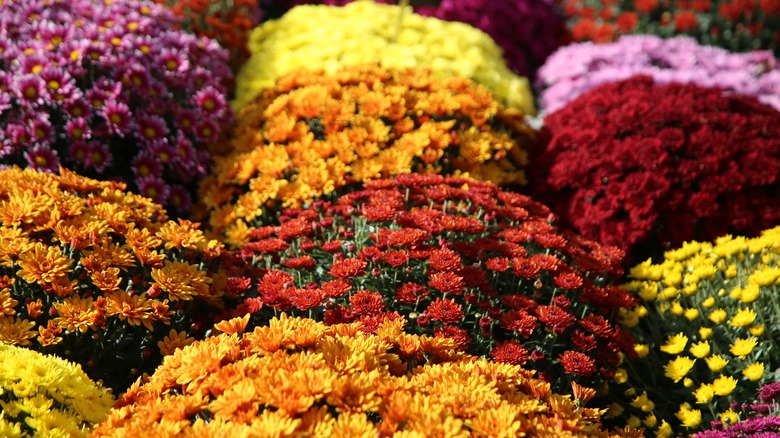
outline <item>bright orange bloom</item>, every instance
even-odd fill
[[[37,241],[30,251],[20,254],[18,263],[21,268],[18,272],[19,276],[29,283],[37,283],[43,286],[52,283],[59,277],[67,276],[73,265],[73,261],[63,255],[61,251],[58,247],[48,246]]]

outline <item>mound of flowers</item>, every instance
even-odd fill
[[[545,117],[545,123],[550,139],[529,153],[534,171],[527,186],[532,196],[545,203],[585,237],[607,244],[619,246],[639,260],[661,253],[661,246],[670,247],[691,239],[709,240],[731,232],[753,235],[780,223],[780,199],[777,195],[780,170],[780,112],[758,102],[754,97],[725,94],[720,89],[678,84],[657,85],[649,77],[636,77],[628,80],[602,85],[584,94],[562,109]]]
[[[237,124],[229,142],[222,146],[231,153],[216,158],[213,172],[203,180],[200,192],[212,229],[219,233],[228,230],[228,242],[235,244],[244,241],[247,223],[274,223],[276,219],[268,206],[298,207],[350,184],[411,172],[462,174],[500,184],[520,184],[525,182],[523,167],[527,161],[523,145],[533,140],[534,132],[524,121],[523,112],[505,108],[494,100],[488,90],[462,78],[437,79],[426,69],[390,69],[374,66],[344,67],[332,76],[306,70],[285,76],[239,113]]]
[[[774,382],[763,386],[759,392],[759,400],[751,404],[744,403],[735,405],[730,413],[722,420],[714,421],[711,429],[697,433],[694,438],[727,438],[750,437],[770,437],[780,435],[780,382]]]
[[[649,35],[622,36],[617,42],[609,44],[580,43],[563,47],[550,56],[539,71],[538,81],[541,92],[541,106],[546,113],[556,111],[583,93],[601,84],[626,79],[636,75],[650,76],[659,84],[674,82],[724,88],[735,93],[755,96],[762,102],[780,109],[780,65],[770,51],[755,51],[748,53],[733,53],[717,47],[701,45],[689,37],[678,37],[667,39]]]
[[[152,376],[133,386],[118,402],[107,418],[95,431],[94,437],[125,435],[140,436],[240,436],[261,431],[267,436],[290,436],[300,434],[311,436],[505,436],[559,434],[574,436],[608,436],[599,423],[599,410],[581,407],[596,391],[575,386],[577,399],[551,392],[549,384],[533,378],[532,373],[517,366],[477,359],[455,352],[453,343],[446,340],[403,334],[401,321],[382,323],[375,336],[360,332],[360,324],[341,324],[328,327],[308,319],[288,318],[283,314],[268,325],[243,334],[229,333],[242,330],[245,320],[225,321],[227,332],[190,345],[168,357]]]
[[[780,289],[780,226],[766,231],[756,238],[724,236],[711,243],[689,242],[666,254],[663,262],[654,264],[648,261],[631,268],[631,281],[623,287],[642,299],[643,305],[624,315],[624,322],[637,340],[641,358],[633,361],[621,373],[625,384],[633,387],[634,398],[625,403],[633,416],[650,415],[654,418],[670,420],[669,426],[678,433],[690,433],[709,426],[713,420],[732,425],[738,418],[736,407],[751,400],[762,384],[775,382],[780,368],[780,311],[778,296]]]
[[[302,68],[323,69],[330,74],[346,65],[379,63],[383,66],[397,68],[428,67],[442,77],[453,75],[467,77],[491,89],[500,101],[508,106],[518,108],[529,114],[535,113],[534,104],[528,80],[511,72],[504,61],[501,50],[487,34],[464,23],[445,21],[430,17],[424,17],[398,6],[378,4],[370,1],[358,1],[342,7],[319,5],[304,5],[293,8],[278,20],[270,20],[253,30],[249,40],[250,58],[238,74],[236,80],[236,93],[233,108],[238,110],[253,100],[262,90],[274,87],[279,77]]]
[[[695,38],[703,44],[723,47],[732,51],[773,50],[776,54],[780,53],[780,3],[776,0],[759,0],[755,1],[733,0],[662,1],[652,0],[602,2],[595,0],[556,0],[568,18],[568,25],[575,41],[591,40],[595,42],[609,42],[624,34],[651,34],[667,38],[677,35],[687,35]]]
[[[56,172],[60,164],[89,177],[119,179],[128,183],[132,190],[182,213],[191,206],[189,190],[194,190],[197,180],[206,173],[210,157],[202,148],[203,143],[217,140],[224,125],[232,118],[223,84],[231,78],[226,52],[213,40],[201,39],[173,29],[177,22],[169,11],[151,2],[122,0],[99,2],[88,0],[52,2],[41,0],[6,0],[0,10],[0,136],[0,163]]]
[[[0,343],[0,355],[2,362],[0,370],[0,436],[7,438],[19,438],[27,436],[51,436],[86,437],[94,425],[102,421],[114,403],[114,399],[110,391],[89,379],[80,367],[62,359],[42,354],[23,348]]]
[[[263,16],[258,0],[220,0],[214,1],[192,0],[154,0],[159,4],[167,5],[173,13],[182,19],[181,27],[190,32],[216,40],[230,52],[230,66],[236,72],[250,55],[247,45],[248,36],[251,30],[258,25]]]
[[[160,363],[161,357],[203,335],[208,327],[208,315],[220,307],[222,290],[216,265],[223,250],[221,243],[206,240],[196,224],[186,221],[166,221],[163,210],[149,199],[125,192],[123,183],[97,181],[82,177],[62,168],[59,175],[14,168],[0,171],[0,342],[26,347],[79,363],[92,378],[117,391],[125,388],[143,372],[150,371]]]
[[[501,1],[479,0],[447,0],[421,1],[411,0],[415,12],[421,15],[434,17],[448,21],[454,21],[466,23],[485,32],[498,44],[510,69],[522,76],[534,77],[536,71],[546,58],[558,48],[567,35],[562,17],[555,8],[552,2],[535,0],[509,0]],[[353,0],[320,0],[316,1],[298,0],[278,0],[273,3],[288,9],[296,5],[311,4],[346,5]],[[398,3],[394,0],[375,0],[379,3]]]
[[[328,202],[317,201],[305,209],[285,209],[279,226],[253,228],[239,255],[250,264],[245,274],[232,276],[227,283],[231,293],[240,293],[247,298],[231,315],[251,314],[251,325],[261,325],[280,311],[314,318],[330,324],[361,322],[365,330],[372,332],[383,318],[405,318],[411,321],[407,328],[410,333],[455,339],[460,350],[541,371],[539,375],[559,391],[568,390],[571,380],[592,388],[613,376],[621,355],[634,356],[633,339],[616,323],[618,309],[634,307],[636,298],[609,284],[620,271],[622,253],[557,229],[548,221],[550,210],[525,196],[501,190],[493,184],[462,178],[412,174],[367,183],[364,189]]]

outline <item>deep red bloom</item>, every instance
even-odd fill
[[[383,256],[382,251],[378,248],[373,246],[369,246],[360,249],[357,255],[357,258],[364,261],[369,262],[375,263],[381,260]]]
[[[497,272],[503,272],[508,269],[510,264],[507,258],[502,257],[500,258],[492,258],[486,261],[486,267],[491,270]]]
[[[316,262],[311,256],[305,255],[300,257],[289,259],[283,263],[285,266],[292,269],[303,269],[311,271],[316,266]]]
[[[432,320],[439,320],[446,324],[451,324],[463,321],[464,314],[460,305],[451,299],[444,299],[438,298],[432,302],[427,308],[426,312]]]
[[[252,282],[251,278],[247,277],[230,277],[226,287],[228,292],[232,294],[236,294],[244,291],[248,289]]]
[[[459,255],[453,251],[448,249],[443,249],[439,250],[433,250],[430,255],[429,264],[435,269],[442,271],[458,271],[462,266],[462,261]]]
[[[349,297],[349,301],[354,311],[361,315],[373,315],[377,314],[383,310],[385,305],[382,296],[378,292],[362,290]]]
[[[575,323],[576,317],[568,311],[556,306],[543,306],[537,306],[534,311],[541,321],[547,325],[557,334],[562,334]]]
[[[590,357],[583,353],[569,350],[561,354],[558,359],[566,372],[584,376],[588,376],[592,375],[597,371],[594,360]]]
[[[579,288],[583,283],[583,279],[575,272],[570,271],[560,273],[554,277],[553,281],[555,285],[563,289],[568,290],[573,290]]]
[[[298,237],[307,236],[312,232],[311,222],[303,218],[297,218],[285,222],[275,229],[276,235],[283,240],[288,241]]]
[[[289,288],[294,287],[293,276],[283,271],[275,270],[271,270],[266,273],[258,283],[258,291],[262,292],[271,292],[276,293]]]
[[[539,275],[540,267],[530,259],[522,257],[517,257],[512,260],[512,268],[513,273],[527,279],[534,279]]]
[[[366,274],[366,268],[368,263],[362,260],[351,258],[340,260],[333,263],[329,272],[332,276],[343,279],[347,279],[359,276],[362,276]]]
[[[330,253],[334,253],[341,250],[342,248],[342,241],[340,240],[334,240],[332,241],[325,242],[320,245],[320,246],[324,251]]]
[[[283,240],[276,238],[268,238],[258,241],[254,242],[250,242],[243,245],[243,248],[256,252],[263,253],[276,253],[285,250],[289,248],[289,244]]]
[[[390,265],[397,268],[405,264],[409,259],[407,251],[403,250],[389,250],[384,253],[383,257],[385,261]]]
[[[593,335],[577,329],[572,334],[572,341],[576,347],[580,350],[585,352],[590,351],[596,348],[597,343],[596,339]]]
[[[336,324],[349,323],[354,321],[356,317],[355,312],[348,307],[339,305],[331,309],[325,311],[323,317],[323,322],[327,325],[332,325]]]
[[[299,310],[304,311],[322,304],[323,294],[322,290],[317,288],[312,289],[308,288],[296,288],[288,292],[290,303]]]
[[[614,329],[605,318],[599,315],[591,314],[580,320],[578,324],[598,337],[605,338],[611,338],[614,334]]]
[[[341,297],[345,295],[351,290],[352,286],[348,281],[339,279],[335,280],[328,281],[322,284],[321,288],[325,297],[332,298],[336,298]]]
[[[421,299],[427,296],[429,292],[428,289],[421,285],[415,283],[407,282],[396,289],[395,299],[403,303],[410,304],[416,304]]]
[[[379,235],[378,243],[387,245],[388,246],[397,246],[411,248],[420,244],[427,240],[430,236],[430,234],[423,230],[414,228],[405,228],[398,230],[392,230],[384,229],[380,230]]]
[[[532,334],[535,328],[539,326],[538,319],[524,310],[508,311],[501,318],[501,323],[504,328],[516,332],[522,337],[527,338]]]
[[[515,365],[524,365],[530,358],[528,350],[520,344],[514,341],[506,341],[496,345],[490,354],[497,362],[507,363]]]
[[[451,272],[438,272],[430,275],[428,285],[432,288],[439,290],[443,293],[458,294],[462,293],[465,288],[465,285],[461,276]]]

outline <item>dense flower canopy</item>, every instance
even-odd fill
[[[627,366],[626,383],[634,387],[637,394],[645,393],[652,402],[649,409],[639,410],[641,414],[651,413],[657,418],[669,419],[675,430],[692,432],[708,426],[712,420],[735,420],[734,405],[751,400],[762,384],[772,383],[780,370],[780,317],[777,299],[780,289],[780,226],[763,232],[760,237],[724,236],[712,242],[687,242],[679,248],[667,252],[662,263],[644,262],[630,269],[630,281],[622,287],[643,300],[643,305],[624,318],[624,322],[640,344],[647,348],[647,353]],[[658,369],[663,375],[652,384],[647,383],[646,376]],[[626,403],[627,406],[642,407],[639,403]]]
[[[780,112],[758,102],[756,98],[725,93],[720,89],[678,84],[658,85],[649,77],[637,77],[623,81],[602,85],[582,95],[565,107],[544,119],[550,139],[531,154],[534,172],[529,178],[528,190],[587,238],[622,247],[633,257],[657,256],[663,248],[693,239],[708,240],[731,232],[752,235],[780,223],[780,199],[777,195],[780,171]]]
[[[57,355],[81,364],[89,375],[116,390],[124,389],[142,372],[152,370],[164,355],[204,334],[208,313],[219,307],[222,292],[215,264],[223,249],[221,243],[206,240],[195,223],[166,221],[163,209],[146,198],[125,192],[123,183],[94,181],[61,168],[59,175],[14,168],[0,171],[0,341]]]
[[[304,68],[323,69],[329,74],[346,65],[378,63],[386,67],[404,68],[411,67],[428,67],[441,77],[457,75],[469,78],[493,91],[501,102],[530,114],[535,111],[528,80],[511,72],[503,60],[501,50],[488,35],[464,23],[445,21],[412,13],[394,5],[385,5],[367,1],[359,1],[340,7],[320,5],[304,5],[295,7],[278,20],[270,20],[255,29],[250,36],[249,47],[252,55],[237,76],[236,94],[233,106],[238,110],[254,99],[264,89],[274,87],[277,79],[284,74]],[[394,24],[400,19],[400,27]]]
[[[23,348],[0,343],[0,414],[0,436],[7,438],[21,438],[27,436],[51,436],[86,437],[93,425],[103,420],[114,402],[114,398],[109,390],[89,379],[80,367],[62,359],[45,355]]]
[[[376,66],[360,66],[341,69],[331,76],[308,70],[292,73],[278,80],[274,88],[265,91],[238,114],[238,122],[225,148],[229,154],[216,158],[213,172],[202,183],[200,192],[212,229],[219,232],[238,227],[239,231],[254,223],[275,223],[272,207],[302,206],[347,186],[410,172],[464,174],[501,184],[521,184],[525,182],[523,168],[526,163],[525,145],[533,140],[534,132],[524,121],[523,112],[500,105],[486,89],[462,78],[437,79],[426,69],[389,69]]]
[[[51,1],[45,0],[4,0],[0,11],[0,164],[24,166],[55,173],[60,165],[92,177],[122,179],[134,190],[183,214],[191,205],[189,191],[207,170],[209,157],[202,147],[205,142],[216,140],[233,115],[227,104],[225,84],[232,75],[226,63],[227,54],[214,40],[200,39],[173,28],[177,22],[169,11],[151,2],[123,0],[100,1],[86,0]]]
[[[627,79],[636,75],[650,76],[659,84],[674,82],[719,87],[736,93],[755,96],[762,102],[780,109],[780,64],[770,51],[756,51],[748,53],[733,53],[721,48],[699,44],[691,37],[678,37],[666,39],[650,35],[632,35],[621,37],[617,42],[608,44],[581,43],[565,46],[549,57],[539,72],[538,83],[541,93],[541,107],[546,112],[555,112],[583,93],[604,83]]]
[[[633,339],[617,326],[617,309],[633,307],[637,299],[610,284],[620,272],[621,252],[615,248],[604,247],[550,225],[548,209],[525,196],[500,190],[496,185],[463,178],[447,178],[437,175],[412,174],[367,183],[364,190],[351,193],[329,202],[317,202],[305,209],[285,209],[279,226],[258,227],[247,232],[250,239],[238,254],[251,265],[242,275],[237,269],[228,282],[230,291],[248,297],[234,312],[236,316],[252,313],[252,325],[263,324],[279,311],[315,318],[329,324],[361,321],[368,332],[384,317],[409,319],[409,332],[456,339],[460,350],[540,370],[540,376],[552,383],[555,390],[566,390],[572,380],[591,387],[611,378],[621,355],[633,356]]]
[[[579,407],[596,391],[582,390],[577,400],[551,392],[549,385],[532,377],[532,373],[516,366],[491,362],[456,353],[450,341],[404,334],[400,321],[383,323],[375,336],[359,331],[359,324],[341,324],[328,327],[307,319],[282,316],[251,332],[237,334],[243,321],[228,324],[230,331],[191,345],[171,355],[154,374],[133,386],[120,400],[93,436],[244,436],[250,432],[254,436],[396,436],[401,437],[543,435],[608,437],[599,422],[600,410]]]

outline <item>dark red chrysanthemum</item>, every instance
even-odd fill
[[[429,293],[428,289],[419,284],[408,282],[396,289],[395,299],[400,302],[408,304],[416,304],[421,299],[427,296]]]
[[[299,310],[304,311],[322,304],[323,296],[322,290],[318,288],[295,288],[288,292],[290,303]]]
[[[556,306],[550,306],[545,305],[541,306],[537,306],[535,309],[536,314],[540,320],[547,325],[557,334],[562,334],[567,329],[575,324],[576,317],[568,311]]]
[[[434,336],[448,338],[453,340],[457,343],[459,351],[465,351],[471,343],[472,339],[467,330],[456,327],[456,326],[450,325],[434,329]]]
[[[278,237],[286,241],[296,238],[309,235],[312,230],[312,225],[310,221],[303,218],[296,218],[285,222],[274,230]]]
[[[347,279],[359,276],[363,276],[366,272],[367,262],[357,259],[349,258],[347,259],[339,260],[333,263],[329,272],[332,276],[343,279]]]
[[[321,288],[325,297],[330,298],[338,298],[344,296],[352,289],[352,285],[347,281],[339,279],[325,282],[322,284]]]
[[[578,288],[583,285],[583,280],[577,273],[569,271],[560,273],[554,277],[553,281],[555,285],[563,289],[569,290],[573,290]]]
[[[516,332],[522,337],[527,338],[531,335],[535,328],[539,326],[538,319],[524,310],[517,310],[515,311],[506,312],[501,318],[501,323],[504,328]]]
[[[593,375],[596,371],[595,360],[583,353],[569,350],[561,354],[558,359],[566,372],[584,376],[588,376]]]
[[[465,288],[465,285],[461,276],[451,272],[438,272],[430,275],[428,285],[432,288],[436,289],[446,294],[461,294]]]
[[[287,267],[293,269],[299,269],[312,270],[316,266],[316,262],[311,256],[305,255],[304,256],[293,258],[285,261],[284,264]]]
[[[524,365],[530,358],[528,350],[520,344],[514,341],[506,341],[496,345],[490,354],[497,362],[507,363],[515,365]]]
[[[517,257],[512,260],[512,270],[515,275],[518,275],[526,279],[532,279],[536,278],[539,274],[540,268],[533,260],[523,257]]]
[[[409,259],[408,252],[404,250],[389,250],[384,253],[383,257],[385,261],[390,265],[397,268],[405,264]]]
[[[243,248],[248,250],[260,253],[277,253],[285,250],[289,248],[289,244],[283,240],[276,238],[268,238],[259,241],[246,243]]]
[[[451,299],[444,299],[438,298],[429,305],[426,311],[431,320],[436,320],[441,321],[446,324],[453,324],[462,321],[464,314],[460,305]]]
[[[382,296],[378,292],[362,290],[349,297],[349,301],[353,310],[360,315],[375,315],[382,311],[385,305]]]
[[[491,270],[497,272],[504,272],[509,268],[510,264],[509,259],[502,257],[501,258],[495,257],[497,258],[492,258],[486,261],[486,267]]]
[[[338,240],[333,240],[335,241],[328,241],[321,244],[320,247],[326,252],[330,253],[334,253],[341,250],[342,248],[342,241]]]
[[[432,268],[442,271],[456,271],[462,267],[462,261],[459,255],[454,251],[447,249],[443,249],[439,250],[433,250],[430,255],[429,262]]]

